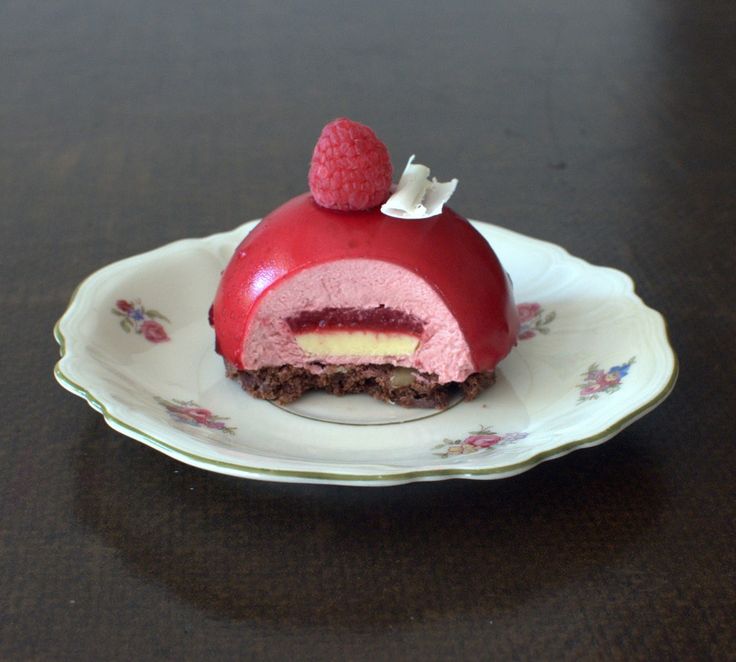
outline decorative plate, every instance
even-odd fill
[[[264,480],[377,486],[453,478],[493,479],[513,475],[576,449],[602,443],[662,402],[674,386],[678,369],[662,317],[636,297],[631,279],[620,271],[588,264],[554,245],[488,224],[473,223],[494,248],[512,278],[522,322],[518,345],[497,369],[497,383],[475,401],[457,403],[444,411],[407,410],[360,395],[337,397],[314,393],[285,408],[251,398],[225,376],[221,359],[214,351],[214,337],[206,316],[221,272],[241,238],[257,224],[254,220],[234,230],[201,239],[185,239],[112,264],[91,275],[78,288],[54,331],[62,356],[54,371],[59,382],[100,412],[111,427],[187,464],[227,474]]]

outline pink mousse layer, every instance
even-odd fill
[[[352,294],[356,287],[367,288],[362,300],[402,309],[407,305],[418,305],[417,314],[424,320],[442,302],[457,324],[428,330],[425,346],[420,348],[422,364],[428,371],[433,361],[427,343],[439,357],[439,372],[452,380],[463,377],[468,371],[467,354],[469,350],[474,372],[492,371],[516,343],[519,323],[508,277],[491,247],[472,224],[446,206],[440,215],[420,221],[407,221],[383,215],[378,208],[355,212],[340,212],[319,207],[307,193],[290,200],[266,216],[240,243],[223,274],[212,307],[211,321],[215,329],[217,351],[238,370],[253,368],[252,358],[246,358],[246,353],[262,354],[269,351],[258,347],[271,342],[269,334],[278,330],[275,316],[262,318],[259,309],[265,300],[303,272],[351,260],[357,265],[380,263],[374,276],[382,285],[366,285],[373,280],[352,272],[350,285],[344,284],[344,273],[307,287],[300,284],[288,306],[297,306],[297,296],[331,307],[357,305],[353,298],[332,300],[332,290]],[[410,296],[401,295],[403,283],[386,274],[414,274],[417,278],[408,282]],[[259,322],[273,325],[270,332],[257,332]],[[274,365],[281,365],[298,357],[280,356]],[[438,341],[440,332],[447,335],[447,349]],[[452,371],[441,367],[453,361],[455,356],[458,363]],[[458,326],[467,346],[459,347]],[[417,281],[427,285],[425,290],[418,289]],[[432,294],[417,295],[431,290]]]
[[[243,362],[246,369],[286,364],[305,367],[316,360],[333,364],[368,363],[388,363],[436,374],[441,382],[462,381],[475,371],[469,347],[458,324],[437,292],[421,278],[404,268],[384,261],[364,259],[345,259],[305,269],[267,291],[250,323],[243,350]],[[322,356],[318,358],[306,355],[297,344],[285,319],[306,310],[318,310],[329,307],[373,308],[381,305],[401,310],[414,315],[424,322],[424,329],[417,349],[412,356]]]

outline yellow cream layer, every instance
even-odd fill
[[[307,354],[318,356],[403,356],[413,354],[419,343],[419,339],[411,334],[364,331],[326,331],[324,332],[309,332],[296,335],[295,339],[300,348]]]

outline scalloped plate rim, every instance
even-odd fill
[[[519,474],[547,461],[561,457],[575,450],[592,447],[605,442],[661,404],[673,390],[679,373],[679,362],[672,345],[666,320],[659,312],[645,304],[636,292],[634,280],[626,273],[614,268],[592,264],[570,253],[563,247],[549,241],[535,238],[487,222],[471,221],[486,229],[497,230],[507,234],[516,240],[532,241],[555,253],[558,260],[569,260],[607,272],[624,285],[624,292],[642,307],[659,318],[664,330],[664,343],[671,360],[666,384],[646,402],[622,416],[603,430],[582,438],[570,440],[555,447],[544,450],[519,462],[499,466],[462,468],[434,468],[413,470],[399,469],[373,474],[260,467],[199,456],[137,428],[111,413],[101,398],[97,397],[90,388],[76,382],[64,373],[63,363],[74,358],[69,351],[69,344],[61,328],[65,320],[73,314],[78,294],[87,283],[104,271],[163,250],[168,250],[185,244],[206,242],[211,243],[245,231],[262,219],[254,219],[227,231],[219,232],[198,238],[182,238],[144,252],[114,261],[92,272],[76,286],[64,311],[54,326],[53,335],[59,346],[60,358],[54,367],[53,375],[62,387],[86,401],[91,408],[100,413],[111,428],[168,456],[195,467],[236,477],[279,482],[366,486],[390,486],[414,482],[453,479],[499,479]]]

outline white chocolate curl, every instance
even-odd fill
[[[424,165],[412,163],[416,155],[412,155],[409,159],[405,169],[393,194],[381,207],[381,212],[386,215],[404,219],[424,219],[440,214],[443,206],[453,194],[458,183],[457,179],[442,183],[433,178],[429,180],[430,169]]]

